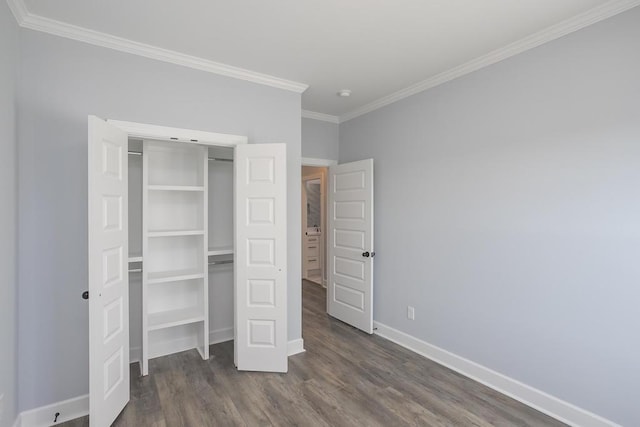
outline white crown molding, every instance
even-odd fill
[[[571,33],[640,5],[640,0],[613,0],[589,10],[503,47],[413,85],[381,98],[340,116],[338,121],[341,123],[360,116],[421,92],[493,64]]]
[[[6,0],[18,23],[22,27],[63,37],[144,57],[238,79],[298,93],[302,93],[307,89],[308,85],[205,59],[111,35],[55,20],[30,13],[22,0]]]
[[[18,24],[18,25],[22,26],[26,16],[29,15],[23,0],[7,0],[7,3]]]
[[[334,123],[338,124],[340,122],[339,117],[327,114],[306,110],[302,110],[302,117],[305,118]]]
[[[424,341],[381,323],[374,321],[374,333],[382,337],[476,381],[571,426],[580,427],[620,427],[619,425],[609,420],[514,379]]]

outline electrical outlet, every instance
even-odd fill
[[[407,318],[410,320],[415,320],[415,311],[414,307],[410,306],[407,306]]]

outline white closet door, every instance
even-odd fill
[[[370,334],[373,332],[373,258],[374,254],[373,229],[373,158],[329,167],[329,245],[328,252],[329,260],[327,306],[330,315]]]
[[[129,362],[128,239],[128,138],[126,133],[94,116],[89,116],[88,153],[88,219],[89,324],[90,340],[90,426],[110,426],[129,400],[130,394]]]
[[[239,370],[281,372],[287,372],[287,266],[286,169],[286,146],[282,144],[248,144],[237,146],[235,150],[235,261],[235,364]]]

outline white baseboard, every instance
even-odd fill
[[[85,395],[30,410],[22,412],[19,416],[19,422],[17,419],[15,425],[21,427],[47,427],[88,415],[89,411],[89,394]],[[60,413],[55,424],[53,423],[56,413]]]
[[[378,322],[374,322],[374,333],[474,380],[571,426],[582,427],[620,427],[618,424],[548,394],[462,357]]]
[[[210,338],[209,340],[210,344],[216,344],[224,342],[234,340],[234,332],[233,327],[228,327],[230,328],[226,328],[210,331]]]
[[[287,347],[288,352],[288,356],[290,356],[301,353],[305,352],[304,346],[304,342],[302,338],[298,339],[297,339],[289,341]]]

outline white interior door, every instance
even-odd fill
[[[374,250],[373,227],[374,222],[373,201],[373,158],[355,162],[331,166],[329,172],[329,231],[328,236],[329,242],[328,255],[329,259],[327,309],[330,315],[370,334],[373,332],[373,262]]]
[[[234,261],[235,329],[235,364],[239,370],[282,372],[287,372],[287,255],[286,148],[285,144],[248,144],[236,146],[234,159],[235,177],[235,257]]]
[[[128,225],[128,137],[126,133],[94,116],[88,116],[88,240],[90,363],[90,426],[110,426],[130,399],[129,356]]]

